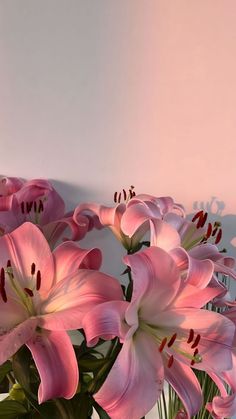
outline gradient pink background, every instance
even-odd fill
[[[0,128],[1,174],[28,177],[48,177],[54,180],[57,187],[71,206],[81,200],[98,200],[112,203],[113,192],[134,183],[137,192],[148,192],[157,195],[172,195],[191,212],[195,201],[207,203],[214,196],[213,213],[218,211],[217,201],[224,201],[223,215],[229,242],[236,234],[236,201],[235,194],[236,163],[236,2],[231,0],[15,0],[1,0],[0,5]],[[111,253],[107,266],[110,270]]]

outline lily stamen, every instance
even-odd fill
[[[41,285],[41,274],[40,270],[37,271],[36,280],[36,290],[38,291],[40,289]]]
[[[173,365],[174,359],[173,355],[171,355],[168,361],[167,366],[169,368]]]
[[[193,341],[194,335],[194,330],[192,329],[190,329],[189,333],[189,337],[188,338],[187,343],[191,343]]]
[[[173,335],[167,345],[169,348],[173,345],[177,337],[177,333],[173,334]]]
[[[164,337],[166,338],[162,338],[164,339],[162,340],[160,345],[159,348],[159,352],[162,352],[167,342],[167,337]]]
[[[25,286],[24,290],[26,294],[30,297],[33,297],[34,295],[33,291],[30,289],[26,287]]]
[[[35,273],[36,267],[35,263],[32,263],[31,266],[31,275],[33,276]]]
[[[195,339],[192,345],[191,346],[192,349],[197,347],[199,343],[201,338],[200,334],[198,334]]]

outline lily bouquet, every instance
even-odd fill
[[[236,344],[235,337],[236,307],[228,292],[228,280],[236,278],[233,259],[220,250],[221,228],[219,223],[207,223],[207,213],[200,211],[189,221],[182,206],[169,197],[156,197],[145,194],[135,195],[133,186],[114,195],[114,204],[110,207],[94,203],[80,203],[71,213],[66,213],[64,201],[48,181],[40,179],[26,181],[11,177],[0,177],[0,371],[1,392],[7,392],[9,396],[0,403],[0,418],[72,418],[89,419],[95,409],[101,419],[141,419],[157,404],[160,418],[231,418],[236,412]],[[78,242],[93,229],[98,230],[108,227],[125,249],[123,277],[127,277],[126,283],[101,271],[102,253],[98,248],[83,249]],[[80,339],[72,344],[70,331],[77,331]]]

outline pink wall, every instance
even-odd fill
[[[69,202],[81,199],[103,199],[109,203],[115,190],[135,184],[137,191],[147,191],[158,195],[171,193],[191,211],[194,201],[210,201],[212,196],[216,197],[213,212],[217,210],[216,200],[225,202],[224,214],[236,214],[235,184],[236,120],[236,4],[234,0],[125,0],[113,1],[53,0],[47,1],[14,0],[0,3],[0,91],[1,173],[20,175],[27,177],[45,176],[61,182],[59,187]],[[232,216],[228,222],[232,231],[234,220]]]

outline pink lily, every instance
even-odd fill
[[[87,217],[81,215],[78,219],[76,224],[72,218],[73,212],[65,214],[65,205],[63,200],[53,187],[49,181],[42,179],[35,179],[30,181],[24,182],[16,178],[2,178],[8,187],[7,191],[12,194],[0,198],[5,201],[0,204],[0,227],[2,234],[9,233],[22,224],[27,221],[39,225],[45,236],[53,247],[66,228],[70,227],[72,235],[71,240],[77,240],[82,239],[89,229],[89,221]],[[8,200],[6,205],[6,199]]]
[[[81,214],[87,214],[87,211],[91,212],[97,216],[99,221],[97,224],[98,228],[104,227],[108,226],[116,237],[123,245],[128,250],[135,249],[138,245],[145,234],[149,229],[149,218],[154,218],[161,219],[166,214],[171,211],[178,210],[183,214],[183,209],[181,205],[175,203],[171,197],[156,197],[145,194],[141,194],[127,199],[125,203],[119,203],[114,207],[109,207],[93,203],[83,203],[76,208],[74,214],[74,221],[77,222],[78,218]],[[135,224],[135,228],[133,230],[133,234],[127,234],[126,228],[126,224],[129,224],[130,220]]]
[[[15,177],[10,177],[0,176],[0,211],[2,211],[10,209],[13,195],[22,187],[24,182],[19,178]]]
[[[101,254],[98,249],[86,250],[80,249],[74,242],[66,242],[57,247],[52,253],[45,238],[39,229],[31,223],[25,223],[11,233],[0,237],[0,365],[16,353],[21,346],[26,344],[31,352],[40,375],[41,381],[38,394],[39,404],[51,398],[60,397],[70,398],[75,394],[78,383],[78,367],[72,344],[66,331],[81,328],[84,314],[98,304],[113,299],[122,298],[121,287],[117,281],[96,271],[101,265]]]
[[[84,317],[83,324],[88,344],[94,344],[99,337],[108,338],[113,335],[119,337],[123,346],[105,382],[95,396],[96,401],[100,404],[113,419],[138,419],[146,414],[154,405],[162,390],[164,378],[172,385],[184,404],[188,419],[197,413],[202,403],[201,387],[191,368],[196,368],[212,372],[217,372],[231,368],[231,346],[235,328],[233,323],[220,314],[193,307],[186,308],[182,292],[186,294],[180,271],[173,258],[161,248],[151,247],[142,252],[124,258],[126,264],[130,266],[133,278],[133,292],[131,302],[117,301],[105,303],[96,307]],[[208,267],[204,269],[205,283],[210,281],[213,271],[213,264],[206,260]]]

